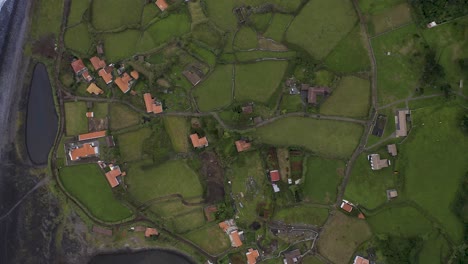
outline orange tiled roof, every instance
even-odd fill
[[[157,0],[156,3],[156,4],[161,11],[165,11],[168,7],[168,5],[166,1],[164,0]]]
[[[144,100],[147,112],[147,113],[151,113],[152,112],[157,114],[163,112],[163,109],[161,104],[157,104],[155,101],[155,99],[153,99],[150,93],[145,93],[144,96]]]
[[[354,260],[354,263],[352,264],[369,264],[369,260],[364,258],[360,256],[356,256]]]
[[[99,57],[95,56],[91,58],[90,57],[90,61],[94,68],[96,70],[106,67],[106,65],[105,61],[100,59]]]
[[[247,261],[248,259],[248,264],[256,264],[256,260],[259,256],[259,254],[258,250],[254,250],[251,248],[250,247],[249,252],[246,253]]]
[[[106,130],[102,130],[104,131],[100,131],[88,133],[82,134],[78,136],[78,140],[80,141],[92,139],[99,138],[106,136]]]
[[[343,202],[342,201],[341,207],[342,209],[348,212],[351,212],[353,208],[349,203]]]
[[[157,229],[153,228],[146,228],[145,233],[145,237],[150,237],[154,235],[157,235],[155,236],[159,235],[159,231],[158,233]]]
[[[230,236],[231,243],[233,247],[238,247],[242,246],[242,242],[239,235],[238,231],[237,230],[232,232],[231,232],[229,236]]]
[[[82,71],[82,75],[85,80],[89,82],[92,81],[93,77],[91,76],[87,70],[86,69],[83,73]]]
[[[138,80],[139,78],[139,73],[135,70],[133,70],[130,74],[133,79]]]
[[[106,84],[110,84],[112,81],[112,75],[111,73],[106,71],[105,69],[100,69],[98,73],[100,77],[102,77]]]
[[[121,76],[123,77],[117,77],[115,80],[115,82],[119,88],[120,88],[123,93],[127,93],[130,89],[130,85],[131,77],[126,73],[125,73]]]
[[[250,149],[251,145],[251,143],[244,140],[239,140],[235,142],[236,147],[238,152],[246,151],[246,150]]]
[[[86,114],[86,118],[87,117],[89,118],[94,117],[94,113],[92,112],[87,112]]]
[[[206,137],[199,138],[198,134],[192,134],[191,133],[190,138],[194,147],[196,148],[200,148],[208,145],[208,141]]]
[[[220,221],[219,226],[224,232],[228,229],[229,225],[224,221],[222,222],[221,223]]]
[[[77,74],[83,70],[86,69],[86,68],[82,60],[80,59],[76,59],[78,60],[74,60],[71,64],[72,67],[75,73],[76,74]]]
[[[103,90],[98,87],[95,83],[91,83],[87,89],[87,91],[88,93],[97,95],[105,93],[103,91]]]
[[[111,186],[113,188],[119,185],[119,181],[118,183],[117,177],[121,175],[122,174],[120,168],[117,166],[105,174],[106,178]]]
[[[97,154],[98,150],[98,148],[97,147],[93,147],[92,145],[88,143],[89,144],[82,144],[84,145],[80,147],[72,150],[70,150],[69,155],[71,160],[73,161],[92,156],[94,156]]]

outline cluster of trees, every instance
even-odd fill
[[[386,259],[387,263],[397,263],[401,264],[412,263],[417,263],[417,257],[420,250],[422,248],[423,242],[422,238],[419,237],[405,238],[393,236],[388,236],[390,237],[380,238],[377,240],[378,248],[382,250],[382,253]]]
[[[449,97],[451,89],[451,85],[445,81],[445,72],[443,67],[437,62],[436,58],[436,54],[434,50],[428,50],[425,56],[425,64],[423,72],[420,79],[420,83],[419,94],[423,94],[425,89],[428,88],[439,87],[444,93],[447,98]]]
[[[425,26],[429,22],[435,21],[438,23],[444,22],[468,14],[468,0],[410,0],[410,1],[421,24]]]

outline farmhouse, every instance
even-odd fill
[[[327,87],[310,87],[310,86],[306,84],[302,84],[301,86],[301,90],[307,92],[307,101],[308,103],[313,105],[317,104],[317,97],[318,95],[322,96],[326,96],[330,94],[331,90]]]
[[[247,140],[239,140],[235,142],[236,148],[238,152],[241,152],[249,150],[251,147],[251,143],[246,141]]]
[[[168,5],[166,1],[164,0],[157,0],[155,3],[157,6],[161,11],[165,11],[168,7]]]
[[[249,248],[248,252],[246,254],[248,264],[256,264],[256,261],[259,256],[259,254],[258,250],[254,250],[251,248]]]
[[[76,59],[72,61],[71,66],[72,67],[75,74],[82,77],[88,82],[89,82],[93,79],[91,75],[89,73],[87,67],[86,67],[81,59]]]
[[[107,84],[108,84],[112,83],[113,79],[112,72],[114,68],[112,65],[110,65],[100,70],[99,71],[98,73],[101,78],[103,78],[104,82]]]
[[[354,260],[353,264],[368,264],[370,263],[369,260],[364,258],[360,256],[356,256]]]
[[[397,149],[396,144],[389,144],[391,145],[387,145],[387,149],[388,153],[392,155],[393,157],[397,156]]]
[[[203,75],[202,71],[197,68],[194,66],[190,66],[186,68],[182,73],[190,83],[194,86],[196,86],[201,80]]]
[[[82,75],[82,76],[85,80],[85,81],[89,82],[93,80],[93,78],[89,73],[87,70],[83,72]]]
[[[286,264],[290,264],[299,263],[301,259],[301,253],[299,249],[295,249],[297,250],[294,250],[284,253],[284,258],[283,263]]]
[[[106,173],[105,174],[107,180],[112,188],[113,188],[119,185],[121,181],[121,176],[124,176],[125,174],[126,173],[122,173],[119,166],[115,166],[111,164],[109,166],[110,169],[111,170]]]
[[[106,63],[105,61],[100,59],[99,57],[95,56],[91,58],[90,57],[90,61],[93,66],[94,69],[97,70],[101,69],[102,68],[106,67]]]
[[[397,190],[395,189],[388,189],[390,190],[386,190],[387,198],[389,200],[396,198],[398,195]]]
[[[130,91],[132,84],[133,84],[132,79],[128,73],[124,72],[121,77],[117,77],[115,80],[116,85],[118,86],[123,93],[128,93],[126,92]]]
[[[208,141],[206,137],[207,136],[200,138],[198,134],[194,133],[196,134],[191,134],[190,137],[192,144],[194,148],[200,148],[207,147],[208,145]]]
[[[368,154],[368,159],[370,162],[370,163],[372,170],[380,170],[380,169],[388,167],[390,165],[390,161],[386,159],[380,159],[380,155],[378,154],[370,154],[369,156]]]
[[[353,204],[352,204],[346,200],[343,200],[341,205],[340,208],[349,213],[353,210]]]
[[[395,116],[396,132],[396,137],[403,137],[407,136],[407,116],[411,114],[410,110],[406,110],[399,110],[397,111]]]
[[[280,180],[280,174],[278,170],[273,170],[269,172],[270,176],[270,179],[272,182],[276,182]]]
[[[243,233],[242,231],[238,233],[238,229],[233,219],[229,219],[219,223],[219,227],[228,235],[231,242],[231,246],[236,248],[242,246],[242,243],[240,235],[244,234]]]
[[[80,141],[94,139],[104,137],[106,136],[106,131],[104,130],[102,131],[100,131],[88,133],[82,134],[78,136],[78,140]]]
[[[104,91],[98,87],[95,83],[92,83],[88,86],[87,91],[88,93],[92,94],[99,95],[104,93]]]
[[[158,233],[157,229],[153,228],[146,228],[145,233],[145,237],[149,238],[155,236],[159,236],[159,231]]]
[[[144,100],[147,112],[148,113],[153,113],[158,114],[163,112],[162,104],[159,102],[158,102],[153,98],[152,97],[150,93],[145,93],[144,96]]]
[[[82,159],[82,158],[93,157],[97,156],[99,153],[99,148],[92,143],[86,143],[79,147],[72,149],[70,149],[69,154],[70,160],[74,161]]]
[[[94,112],[87,112],[86,115],[87,118],[91,118],[94,117]]]

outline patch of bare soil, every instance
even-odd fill
[[[206,182],[206,194],[205,201],[208,203],[215,203],[220,201],[224,199],[225,192],[224,187],[224,171],[222,167],[218,156],[213,152],[209,151],[205,151],[199,156],[202,160],[201,175],[203,175]]]
[[[90,132],[92,132],[106,130],[108,129],[108,119],[107,117],[105,118],[90,118],[88,121],[88,127]]]
[[[48,58],[53,59],[54,58],[56,54],[55,49],[55,38],[53,34],[49,34],[49,35],[44,36],[37,40],[32,46],[32,50],[33,54],[44,56]]]

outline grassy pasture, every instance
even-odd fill
[[[377,70],[378,96],[379,104],[387,104],[397,100],[406,98],[413,93],[418,84],[419,80],[424,64],[424,59],[422,54],[424,42],[419,36],[418,30],[415,25],[410,25],[405,27],[378,37],[373,39],[372,42],[377,63]],[[428,94],[430,91],[426,91]]]
[[[271,96],[273,95],[278,88],[279,84],[282,79],[288,64],[286,61],[264,61],[259,63],[236,65],[236,76],[235,99],[239,101],[255,101],[264,103],[269,101]]]
[[[328,55],[339,42],[354,26],[357,19],[351,1],[341,0],[318,0],[316,1],[309,1],[304,7],[299,15],[295,17],[287,32],[286,37],[287,41],[300,46],[317,59],[322,59]]]
[[[174,199],[176,200],[171,200],[160,202],[155,203],[150,206],[149,209],[160,217],[167,218],[177,215],[181,214],[185,214],[198,208],[198,209],[202,210],[202,208],[198,206],[187,206],[182,203],[179,199]]]
[[[104,48],[107,60],[112,61],[118,61],[122,59],[127,58],[131,56],[135,53],[138,40],[142,34],[136,30],[126,30],[118,33],[110,33],[101,35],[104,41]],[[98,0],[93,2],[99,2]]]
[[[71,136],[72,135],[76,135],[88,132],[88,121],[86,117],[87,108],[85,102],[65,102],[66,130],[66,134]]]
[[[244,27],[240,28],[238,32],[236,33],[234,41],[234,47],[241,50],[245,50],[257,48],[258,41],[257,38],[257,34],[252,28],[244,26]]]
[[[130,194],[137,200],[141,202],[144,202],[151,199],[167,195],[179,193],[185,198],[197,197],[201,196],[203,191],[197,175],[186,163],[184,160],[172,160],[157,166],[155,166],[152,162],[144,161],[140,161],[132,164],[128,171],[128,175],[126,179],[129,187]]]
[[[190,50],[190,52],[194,54],[195,56],[199,58],[203,61],[207,63],[209,66],[214,68],[216,64],[216,56],[209,50],[205,48],[199,46],[195,44],[193,44],[189,46]]]
[[[29,31],[33,39],[39,39],[39,38],[47,35],[52,34],[56,37],[58,37],[62,20],[63,8],[64,4],[64,0],[42,0],[40,5],[36,5],[32,17],[31,27]]]
[[[300,96],[296,96],[284,95],[281,101],[280,107],[281,111],[292,112],[297,112],[302,111],[304,106],[302,100]]]
[[[365,221],[347,216],[342,213],[337,211],[327,223],[318,242],[318,249],[321,254],[334,263],[348,263],[357,247],[362,243],[371,237],[371,231],[368,225]]]
[[[192,241],[204,249],[208,252],[212,254],[218,254],[228,249],[231,245],[228,237],[225,232],[220,229],[218,225],[211,225],[200,229],[196,230],[185,235],[186,238]]]
[[[140,120],[140,115],[135,112],[131,109],[125,105],[121,104],[111,104],[109,110],[110,108],[110,126],[111,130],[117,130],[139,124]]]
[[[71,3],[70,12],[67,19],[67,25],[69,26],[74,25],[82,21],[83,16],[85,12],[89,7],[90,5],[89,1],[76,0],[72,0]]]
[[[307,256],[303,258],[302,261],[303,264],[323,264],[323,262],[319,259],[313,256]]]
[[[341,79],[339,84],[330,97],[326,99],[320,108],[320,113],[327,115],[345,116],[354,117],[366,117],[369,111],[370,97],[370,81],[351,76],[348,76]]]
[[[143,0],[130,1],[124,0],[100,0],[98,1],[92,1],[91,6],[91,20],[93,25],[96,29],[101,31],[114,29],[125,26],[135,25],[140,23],[140,19],[142,14],[145,1]]]
[[[326,159],[314,156],[307,157],[305,176],[305,180],[302,186],[302,189],[304,197],[304,201],[315,203],[331,204],[335,202],[338,190],[338,186],[343,178],[344,174],[345,165],[343,161],[339,160]]]
[[[346,37],[341,40],[338,44],[330,53],[325,60],[325,65],[331,69],[335,71],[346,73],[365,71],[369,70],[370,66],[370,62],[369,58],[368,53],[364,45],[364,38],[361,33],[360,25],[356,25],[353,29]]]
[[[389,9],[394,6],[406,2],[405,0],[381,0],[377,1],[373,0],[363,0],[359,1],[359,6],[362,12],[366,13],[371,14],[382,12]]]
[[[272,39],[276,41],[280,42],[284,39],[285,32],[291,21],[294,17],[290,15],[281,14],[279,13],[275,13],[273,17],[267,30],[264,34],[264,37]]]
[[[403,3],[393,7],[382,12],[376,13],[371,17],[370,22],[369,30],[370,30],[372,34],[379,34],[398,27],[399,26],[403,25],[412,21],[411,15],[411,11],[410,7],[408,3]]]
[[[171,140],[174,150],[178,152],[184,152],[184,153],[188,152],[189,147],[188,142],[188,134],[189,130],[188,126],[187,121],[184,117],[171,117],[167,116],[169,117],[164,117],[164,126]]]
[[[238,62],[245,62],[252,61],[263,58],[286,58],[284,59],[294,58],[296,54],[296,52],[292,51],[281,52],[269,51],[261,51],[259,50],[255,51],[240,51],[235,53]]]
[[[433,227],[431,222],[422,214],[416,209],[412,207],[391,207],[380,212],[376,215],[368,216],[368,222],[374,234],[385,234],[395,236],[410,237],[428,234],[432,232]]]
[[[67,191],[77,199],[96,217],[104,221],[113,222],[122,220],[132,216],[132,211],[123,205],[114,197],[111,189],[104,175],[96,164],[88,164],[84,165],[80,165],[65,167],[60,170],[60,178]]]
[[[131,161],[137,160],[141,159],[143,154],[142,151],[144,142],[151,134],[151,129],[146,127],[134,131],[118,135],[117,138],[118,144],[120,148],[121,156],[122,160],[126,162]]]
[[[193,230],[202,226],[205,224],[205,219],[203,211],[201,208],[197,208],[199,209],[193,209],[189,212],[172,217],[169,221],[174,225],[176,232],[180,233],[184,233]]]
[[[252,135],[260,142],[276,145],[285,146],[302,146],[311,151],[328,156],[343,158],[350,156],[358,144],[360,138],[363,130],[360,125],[335,121],[325,120],[317,120],[308,118],[296,117],[289,117],[280,119],[274,122],[259,128]]]
[[[64,42],[66,47],[74,51],[79,53],[79,55],[87,55],[90,50],[92,42],[92,38],[88,31],[88,27],[84,22],[67,29],[64,38]]]
[[[107,103],[94,103],[93,106],[94,107],[90,110],[94,113],[94,117],[97,118],[104,118],[109,115],[108,114],[109,104]]]
[[[397,176],[393,174],[392,166],[377,171],[373,171],[367,158],[367,153],[362,153],[357,159],[352,170],[350,179],[345,192],[345,198],[354,203],[357,203],[369,209],[372,209],[386,202],[387,201],[386,190],[395,188]],[[388,155],[382,155],[385,151],[382,149],[380,153],[382,158],[388,158]]]
[[[419,254],[419,263],[436,264],[445,262],[450,253],[450,247],[447,241],[442,235],[437,232],[433,232],[425,242]]]
[[[257,13],[253,13],[249,18],[252,23],[253,28],[258,32],[261,33],[265,32],[269,26],[271,20],[273,16],[273,14],[271,13],[261,13],[263,14]]]
[[[412,112],[413,130],[408,138],[400,148],[402,162],[401,171],[405,176],[405,192],[408,198],[416,202],[439,221],[453,239],[458,242],[462,240],[463,230],[462,224],[452,211],[451,206],[463,176],[468,170],[467,156],[468,142],[468,137],[464,135],[459,127],[459,118],[463,112],[461,108],[446,105],[419,109]]]
[[[192,27],[197,24],[207,21],[207,18],[204,13],[200,3],[202,1],[198,1],[194,2],[188,2],[188,8],[191,16],[192,26]]]
[[[156,23],[150,26],[147,30],[154,42],[155,46],[158,46],[165,43],[171,39],[175,37],[180,36],[189,32],[190,30],[190,18],[184,13],[179,14],[173,14],[165,18],[160,20]]]
[[[191,32],[193,36],[195,39],[204,43],[212,48],[217,48],[221,46],[222,44],[222,37],[220,33],[213,27],[211,23],[202,23],[194,26],[192,26],[192,30]]]
[[[280,209],[279,211],[275,212],[274,220],[282,221],[288,224],[308,224],[313,225],[320,226],[324,224],[328,216],[328,209],[324,208],[316,207],[310,205],[304,204],[298,206],[287,208]]]
[[[146,4],[143,9],[143,11],[141,19],[141,24],[144,26],[148,24],[149,23],[161,13],[159,9],[154,3],[149,3],[151,4]]]
[[[233,65],[218,65],[215,69],[203,82],[194,89],[194,95],[197,101],[199,107],[201,111],[210,111],[230,105],[232,101],[232,79]]]

